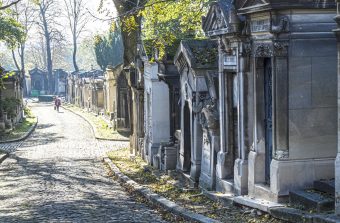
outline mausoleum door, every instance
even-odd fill
[[[184,156],[183,171],[185,172],[189,172],[190,174],[191,164],[191,134],[191,120],[190,109],[188,103],[189,102],[186,102],[184,108],[184,118],[183,116],[184,122]]]
[[[273,108],[272,101],[273,97],[272,96],[272,70],[271,59],[267,58],[264,61],[264,85],[265,115],[264,125],[265,129],[265,155],[266,153],[265,160],[265,177],[266,183],[270,184],[270,165],[272,158],[273,143],[272,112]]]
[[[36,90],[40,90],[38,91],[42,90],[41,80],[40,82],[40,80],[36,80],[34,83],[34,89]]]
[[[230,85],[230,100],[227,100],[231,103],[228,107],[230,108],[229,116],[230,115],[229,135],[231,140],[230,141],[230,147],[232,150],[230,154],[232,156],[230,160],[232,162],[230,166],[232,169],[231,173],[233,173],[233,168],[236,160],[238,156],[238,100],[239,96],[238,85],[238,77],[235,72],[231,74],[229,74],[229,76],[231,80],[229,81]],[[233,174],[232,176],[229,177],[233,177]]]

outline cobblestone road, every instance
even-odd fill
[[[79,117],[67,111],[55,112],[52,106],[37,104],[32,108],[39,117],[39,124],[35,132],[23,143],[0,144],[0,148],[11,152],[11,156],[0,165],[0,222],[112,222],[164,222],[156,211],[133,200],[120,185],[109,177],[100,159],[106,152],[113,149],[127,146],[126,142],[118,142],[98,141],[94,139],[89,125]]]

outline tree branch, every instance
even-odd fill
[[[14,5],[21,1],[22,0],[17,0],[13,2],[12,2],[7,5],[3,6],[0,7],[0,10],[4,10],[12,6],[13,5]]]

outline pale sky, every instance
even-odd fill
[[[106,10],[102,12],[98,12],[98,8],[100,1],[101,0],[89,0],[91,1],[87,1],[87,7],[90,12],[97,17],[102,19],[104,20],[96,20],[89,24],[88,29],[94,32],[96,32],[100,33],[108,31],[109,25],[109,21],[102,21],[116,16],[116,13],[114,5],[111,0],[104,0],[104,4],[103,8]]]
[[[102,35],[108,33],[110,22],[109,18],[114,18],[116,15],[116,11],[112,0],[104,0],[104,3],[102,12],[98,12],[98,7],[100,3],[100,0],[85,0],[86,4],[86,8],[96,17],[101,19],[96,19],[89,14],[90,22],[89,21],[86,28],[86,32],[84,32],[78,41],[79,46],[84,38],[88,39],[92,39],[94,35],[98,34]],[[37,38],[36,32],[38,32],[38,29],[35,25],[30,31],[28,40],[26,44],[28,51],[30,46],[39,45],[41,44],[41,40]],[[60,17],[58,23],[63,24],[62,31],[68,41],[66,45],[72,46],[68,24],[67,18]],[[9,49],[5,45],[5,44],[0,42],[0,64],[5,63],[3,55],[6,55],[6,59],[11,62],[11,55]],[[64,0],[58,0],[60,3],[60,9],[63,10],[64,6]],[[29,1],[25,0],[23,1]]]

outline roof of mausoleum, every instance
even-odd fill
[[[214,36],[227,34],[228,35],[232,35],[239,34],[241,30],[241,24],[244,19],[243,16],[237,15],[237,11],[234,4],[232,0],[220,0],[212,3],[210,5],[209,11],[205,17],[202,17],[202,28],[207,36],[211,37]]]
[[[295,9],[293,8],[302,9],[320,9],[335,8],[336,5],[334,0],[321,0],[323,1],[317,0],[237,0],[239,1],[235,1],[236,8],[237,8],[239,13],[253,13],[253,12],[269,10],[274,9]]]
[[[36,67],[28,72],[30,73],[28,74],[33,75],[47,75],[47,71],[40,69]]]
[[[197,69],[218,69],[218,45],[217,41],[213,40],[185,40],[187,41],[182,41],[179,47],[174,60],[177,67],[183,65],[183,63],[187,63],[190,68]]]

